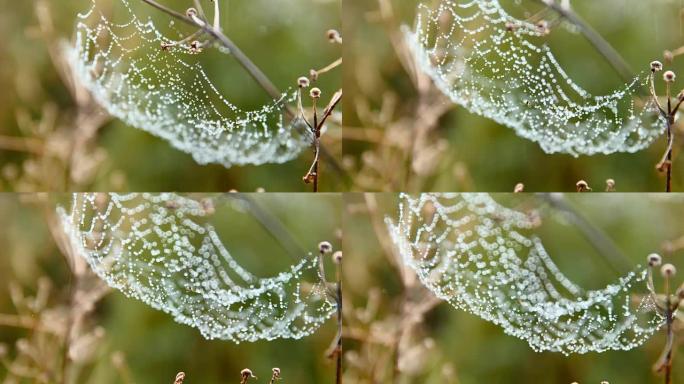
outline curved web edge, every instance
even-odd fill
[[[645,293],[647,271],[640,266],[601,290],[587,291],[576,285],[561,272],[547,253],[539,237],[523,235],[537,224],[535,218],[499,205],[487,194],[424,194],[417,198],[401,195],[397,222],[387,216],[386,222],[390,236],[405,264],[415,272],[422,284],[440,298],[458,309],[466,311],[501,327],[505,333],[526,341],[533,350],[560,352],[564,354],[596,352],[632,349],[642,344],[664,324],[664,318],[654,310],[655,304],[648,294],[633,308],[632,290],[642,285]],[[490,230],[500,237],[493,240],[484,235]],[[424,209],[435,210],[434,215],[425,217]],[[441,205],[440,200],[452,203]],[[470,212],[461,215],[462,210]],[[425,206],[434,204],[434,208]]]
[[[298,339],[312,334],[336,312],[336,305],[327,293],[324,282],[318,272],[317,259],[309,255],[273,277],[260,278],[243,269],[223,245],[220,238],[211,225],[192,221],[202,218],[204,210],[200,202],[173,194],[151,195],[145,194],[109,195],[112,199],[107,206],[89,211],[98,204],[98,194],[74,194],[70,212],[60,206],[57,211],[73,252],[84,259],[93,271],[110,286],[124,294],[172,316],[175,321],[198,329],[205,338],[228,340],[234,342],[282,339]],[[168,216],[161,214],[166,207],[152,206],[150,215],[141,217],[141,205],[128,205],[140,200],[153,198],[156,203],[173,201],[174,213]],[[174,254],[166,253],[159,233],[181,237],[173,243]],[[201,237],[196,250],[190,246],[195,236]],[[143,235],[131,235],[130,225]],[[142,252],[132,249],[135,244],[142,245]],[[314,277],[314,281],[304,281],[304,275]],[[124,211],[131,213],[130,217],[116,214]],[[169,227],[177,232],[168,233]],[[195,251],[190,257],[188,251]]]
[[[200,164],[218,163],[226,167],[251,164],[282,163],[295,159],[310,143],[307,127],[298,117],[285,123],[284,108],[295,100],[297,91],[287,90],[280,98],[253,111],[245,111],[234,105],[222,96],[198,62],[192,63],[182,57],[191,57],[188,44],[162,51],[161,45],[173,42],[157,29],[151,20],[144,22],[137,17],[126,0],[117,0],[131,18],[127,23],[119,24],[110,21],[97,10],[96,0],[93,0],[90,10],[78,15],[74,44],[65,44],[64,48],[75,77],[109,113],[130,125],[166,140],[174,147],[189,154]],[[103,39],[110,39],[109,43],[102,43]],[[143,59],[134,56],[142,54]]]
[[[435,86],[455,103],[464,107],[471,112],[513,129],[517,135],[537,143],[547,153],[565,153],[575,156],[623,152],[632,153],[642,150],[663,134],[664,122],[650,99],[642,106],[637,106],[632,98],[647,85],[648,77],[645,72],[609,95],[594,96],[575,83],[567,74],[546,44],[538,45],[526,38],[543,36],[536,26],[510,16],[501,6],[498,0],[448,1],[444,0],[436,10],[420,3],[414,28],[402,26],[406,43],[419,69],[432,79]],[[494,69],[495,75],[482,73],[493,69],[486,67],[486,62],[493,54],[498,60],[513,51],[530,53],[534,59],[528,61],[526,57],[518,57],[513,64],[519,68]],[[454,18],[462,17],[461,22],[469,25],[479,20],[485,27],[463,30],[453,21],[448,36],[432,37],[441,22],[442,12],[450,12]],[[461,46],[467,41],[477,46],[480,51],[469,52]],[[478,11],[473,15],[460,16],[458,12],[476,7]],[[535,84],[535,76],[548,76],[541,88]],[[532,76],[528,79],[521,75],[520,66],[526,66]],[[533,91],[547,92],[546,99],[539,102]],[[487,41],[474,41],[476,35],[489,32]],[[449,42],[456,32],[463,32],[462,41]],[[533,64],[535,59],[542,60],[538,65]],[[506,28],[514,25],[514,32]],[[451,44],[446,48],[437,44]]]

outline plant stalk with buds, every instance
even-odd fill
[[[648,274],[647,287],[658,312],[665,318],[665,322],[667,335],[666,344],[661,355],[653,367],[656,372],[664,372],[664,379],[665,384],[672,384],[672,358],[674,342],[674,334],[673,325],[676,313],[682,300],[684,300],[684,284],[678,288],[673,296],[671,289],[671,280],[676,274],[676,268],[671,264],[665,264],[659,269],[664,280],[664,295],[659,295],[656,293],[653,279],[654,269],[661,265],[663,259],[657,254],[652,254],[648,256]]]
[[[665,121],[665,127],[667,138],[667,147],[665,153],[656,167],[660,171],[666,171],[666,192],[671,192],[672,158],[672,152],[674,137],[672,130],[675,121],[675,117],[684,99],[684,91],[680,92],[674,100],[671,96],[671,87],[674,82],[676,77],[674,72],[667,70],[663,75],[663,79],[666,85],[666,104],[664,107],[660,102],[658,96],[655,91],[655,73],[663,70],[663,65],[658,60],[651,62],[651,72],[649,76],[649,90],[652,98],[658,109],[660,115]]]

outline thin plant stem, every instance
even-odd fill
[[[326,66],[320,69],[315,71],[317,76],[328,72],[333,69],[342,65],[343,59],[344,58],[340,58]]]
[[[674,134],[671,127],[675,124],[675,117],[681,105],[684,100],[681,96],[677,96],[678,102],[673,106],[671,95],[671,80],[666,80],[666,97],[667,103],[665,108],[659,101],[658,96],[655,91],[654,80],[656,69],[652,69],[649,80],[649,91],[653,100],[657,106],[661,116],[665,121],[665,127],[667,143],[667,147],[665,152],[656,167],[660,171],[666,171],[666,192],[671,192],[672,168],[672,154],[674,138]]]
[[[318,119],[317,104],[317,98],[313,98],[313,126],[310,126],[313,132],[313,140],[312,145],[314,149],[314,159],[310,168],[304,178],[305,182],[313,182],[314,192],[318,192],[318,184],[320,168],[319,163],[322,148],[320,140],[321,131],[325,123],[341,100],[343,94],[342,90],[338,90],[333,96],[327,106],[324,110],[320,120]],[[305,119],[301,105],[301,88],[300,91],[300,98],[298,102],[298,107],[301,115],[305,122],[309,125],[308,121]]]
[[[670,278],[666,277],[665,281],[666,307],[667,338],[667,352],[664,363],[665,375],[665,384],[671,384],[672,356],[673,344],[674,336],[672,326],[673,320],[673,313],[671,300],[670,295]]]
[[[213,25],[215,29],[220,30],[220,8],[218,2],[218,0],[211,0],[214,4],[214,25]]]
[[[584,216],[573,207],[564,197],[551,194],[542,194],[541,197],[553,207],[566,214],[568,218],[588,241],[598,252],[605,260],[611,269],[618,275],[621,275],[632,269],[627,257],[604,231],[594,225]]]
[[[222,196],[228,199],[234,199],[243,202],[249,212],[259,223],[263,228],[267,230],[268,234],[286,249],[288,255],[294,260],[299,260],[307,253],[304,247],[295,239],[281,220],[270,211],[261,207],[258,203],[247,194],[235,193],[227,193]]]
[[[342,313],[342,288],[341,277],[342,273],[341,270],[341,266],[342,262],[340,261],[337,266],[337,322],[338,334],[337,347],[335,352],[336,354],[336,384],[342,384],[342,328],[343,324]]]
[[[44,150],[44,145],[40,140],[20,137],[6,136],[0,136],[0,148],[7,151],[28,152],[33,153],[39,155],[43,154]]]
[[[667,335],[669,347],[667,353],[665,363],[665,384],[671,384],[672,358],[672,349],[673,340],[674,336],[672,327],[673,319],[673,314],[671,309],[669,297],[666,303],[668,307],[667,312]]]
[[[190,25],[201,28],[203,31],[220,42],[223,46],[229,50],[231,54],[236,60],[272,98],[277,99],[281,97],[281,93],[270,80],[243,52],[232,40],[219,30],[198,19],[189,17],[160,4],[154,0],[141,0],[144,2]]]
[[[672,132],[673,116],[670,117],[668,117],[666,125],[667,125],[667,141],[668,139],[667,158],[665,163],[666,169],[666,192],[672,192],[671,186],[672,172],[672,152],[673,140],[674,136]]]
[[[671,192],[671,182],[672,160],[672,151],[673,139],[672,126],[674,123],[674,119],[676,111],[677,110],[673,110],[672,106],[670,86],[669,80],[666,84],[667,110],[666,129],[668,146],[666,150],[666,160],[664,164],[666,168],[666,192]]]
[[[314,140],[315,156],[313,164],[313,192],[318,192],[319,170],[320,139],[320,128],[318,123],[317,104],[317,98],[313,98],[313,124],[315,128],[314,135]]]

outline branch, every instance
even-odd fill
[[[579,229],[581,233],[589,242],[608,262],[611,268],[620,275],[626,271],[631,270],[627,261],[628,259],[608,236],[601,230],[592,224],[583,216],[572,207],[564,198],[553,195],[542,195],[545,200],[553,207],[567,214],[571,222]]]
[[[144,2],[190,25],[201,28],[203,31],[217,40],[226,48],[228,49],[238,62],[271,97],[275,99],[280,98],[282,94],[262,71],[223,33],[219,30],[203,22],[198,24],[194,19],[187,16],[158,3],[154,0],[141,0]]]
[[[305,249],[292,235],[282,221],[271,212],[263,208],[253,199],[247,194],[240,194],[226,193],[223,197],[244,202],[247,209],[251,214],[259,223],[277,242],[283,246],[291,257],[295,260],[299,260],[308,253]]]
[[[582,34],[607,61],[616,71],[623,80],[630,83],[635,77],[635,75],[622,56],[595,30],[578,15],[569,8],[564,7],[560,4],[553,0],[536,0],[539,2],[552,9],[562,17],[579,29]]]

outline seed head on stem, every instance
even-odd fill
[[[245,384],[249,381],[248,380],[252,378],[257,379],[257,377],[253,375],[252,371],[250,369],[246,368],[241,371],[241,380],[240,384]]]
[[[587,182],[583,180],[581,180],[576,183],[576,188],[577,192],[588,192],[592,191]]]
[[[330,242],[326,241],[322,241],[324,242],[320,242],[318,246],[319,248],[319,252],[322,254],[327,254],[331,252],[333,248]]]
[[[270,382],[270,384],[274,384],[277,381],[281,379],[281,373],[280,368],[275,367],[273,368],[272,369],[272,376]]]

